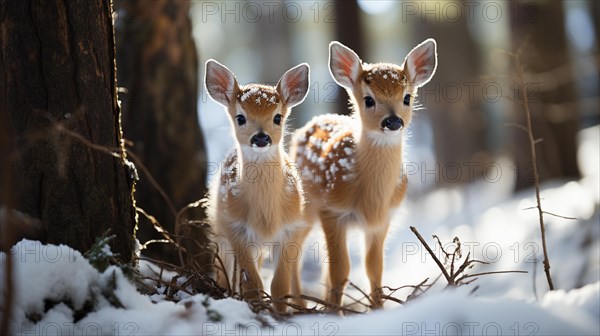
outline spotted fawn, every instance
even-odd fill
[[[217,278],[222,287],[229,288],[236,280],[246,300],[258,300],[263,290],[263,284],[259,274],[263,248],[268,248],[274,255],[275,270],[271,286],[271,294],[277,311],[286,311],[288,306],[283,296],[292,294],[299,298],[294,300],[296,304],[304,304],[299,297],[301,290],[298,266],[298,236],[305,228],[303,213],[304,207],[304,195],[300,178],[291,165],[282,143],[286,121],[291,112],[291,108],[301,103],[308,92],[309,80],[309,66],[305,64],[298,65],[285,73],[275,87],[259,84],[240,85],[231,71],[216,61],[210,59],[206,64],[206,88],[211,98],[225,107],[232,125],[235,145],[222,164],[220,172],[212,182],[208,199],[208,217],[214,228],[224,269],[217,263]],[[234,268],[239,271],[239,279],[235,278]]]
[[[386,63],[364,64],[354,51],[338,42],[330,43],[329,64],[330,72],[335,81],[348,91],[352,107],[352,116],[328,115],[317,116],[293,135],[290,156],[298,166],[308,201],[305,213],[306,223],[320,221],[325,234],[329,259],[329,271],[327,300],[336,305],[341,305],[343,292],[347,282],[350,266],[346,238],[348,226],[356,225],[364,230],[366,239],[366,269],[371,288],[371,297],[375,307],[382,306],[381,287],[383,264],[383,247],[390,223],[391,209],[399,207],[407,191],[407,178],[402,173],[403,144],[407,128],[411,122],[417,89],[429,82],[435,72],[437,64],[436,43],[433,39],[428,39],[411,50],[401,65]]]

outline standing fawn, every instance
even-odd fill
[[[234,265],[236,261],[240,272],[239,283],[245,299],[252,300],[260,298],[263,285],[258,271],[263,247],[269,247],[275,259],[275,269],[271,287],[271,295],[278,311],[287,311],[287,304],[283,296],[293,293],[296,297],[295,303],[302,305],[298,266],[299,257],[298,234],[305,230],[303,215],[304,199],[300,178],[291,167],[282,144],[286,120],[294,106],[302,102],[308,92],[309,78],[309,65],[302,64],[286,72],[275,87],[258,84],[238,85],[236,78],[226,67],[213,60],[206,62],[206,87],[210,97],[225,107],[232,125],[236,145],[223,162],[220,174],[214,179],[209,193],[208,216],[215,229],[221,258],[224,262],[226,275],[221,268],[217,276],[219,283],[226,288],[230,287],[229,278],[235,279]],[[225,254],[233,250],[233,256]]]
[[[413,49],[408,55],[401,66],[387,63],[366,64],[352,50],[337,42],[330,43],[329,69],[335,81],[346,89],[350,97],[353,111],[352,116],[327,115],[317,116],[304,127],[295,133],[292,140],[291,157],[301,171],[308,202],[305,214],[308,224],[320,219],[325,235],[329,260],[329,272],[327,300],[337,306],[341,305],[343,292],[346,285],[350,266],[346,240],[346,232],[350,224],[356,224],[365,231],[366,245],[366,268],[371,288],[371,297],[374,307],[382,306],[381,287],[383,264],[383,248],[390,221],[391,209],[400,206],[407,189],[407,178],[402,173],[402,152],[406,129],[412,119],[412,109],[418,88],[427,83],[434,74],[437,65],[436,44],[433,39],[428,39]]]

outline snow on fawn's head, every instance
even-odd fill
[[[389,63],[379,63],[373,64],[363,63],[356,53],[340,43],[335,41],[330,43],[329,65],[331,74],[337,83],[346,89],[351,99],[355,112],[360,118],[363,129],[369,138],[379,145],[396,145],[402,141],[402,129],[408,126],[411,120],[414,100],[418,88],[426,84],[434,75],[437,65],[436,42],[432,39],[427,39],[409,52],[401,66]]]
[[[206,64],[206,87],[209,94],[215,101],[225,106],[233,127],[235,138],[243,154],[257,159],[270,157],[280,148],[284,133],[284,125],[292,107],[301,103],[307,95],[309,83],[309,66],[303,63],[287,71],[281,78],[275,87],[254,83],[240,86],[232,72],[225,66],[213,60],[209,60]]]

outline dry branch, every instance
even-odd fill
[[[412,232],[416,235],[419,240],[430,254],[442,272],[442,273],[446,279],[449,284],[453,281],[443,265],[429,246],[420,234],[415,227],[411,226],[410,228]]]
[[[456,236],[453,240],[453,242],[456,246],[452,253],[447,252],[444,248],[439,238],[435,234],[432,238],[436,239],[439,246],[442,252],[445,256],[445,263],[451,262],[449,264],[450,272],[448,272],[445,266],[437,257],[427,243],[414,226],[409,227],[430,254],[442,272],[447,281],[447,287],[456,287],[468,284],[476,280],[477,276],[494,274],[515,273],[527,273],[527,271],[494,271],[471,274],[466,274],[465,271],[472,268],[476,263],[485,264],[489,263],[475,259],[470,259],[470,253],[468,253],[461,265],[455,270],[455,262],[459,261],[462,256],[460,240]],[[464,280],[471,278],[471,280],[467,281]]]
[[[520,59],[520,53],[515,53],[513,56],[515,60],[517,71],[517,75],[519,83],[521,96],[522,96],[527,125],[526,124],[528,140],[530,147],[530,152],[533,168],[533,172],[535,191],[538,213],[541,235],[544,258],[543,264],[546,277],[550,290],[554,290],[554,286],[550,272],[550,264],[547,249],[544,220],[543,216],[544,212],[542,209],[540,194],[540,179],[537,164],[537,158],[535,145],[536,143],[533,133],[532,127],[531,114],[529,107],[529,103],[527,89],[525,83],[524,76]]]

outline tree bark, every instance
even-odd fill
[[[14,143],[15,151],[3,152],[2,161],[4,169],[3,182],[8,178],[14,187],[14,208],[43,222],[43,242],[65,244],[85,253],[109,228],[116,238],[109,243],[122,262],[130,262],[134,254],[134,234],[136,219],[133,196],[135,169],[128,164],[123,147],[119,107],[116,94],[116,75],[111,4],[109,0],[97,1],[56,1],[9,0],[0,2],[2,61],[2,99],[1,122],[10,129],[10,143]]]
[[[525,83],[530,89],[530,107],[535,138],[542,138],[543,142],[537,144],[538,164],[541,181],[556,178],[579,178],[579,173],[576,156],[577,150],[576,136],[579,129],[580,113],[576,104],[563,104],[577,101],[577,97],[574,79],[567,79],[557,86],[558,80],[535,83]],[[535,2],[535,13],[534,22],[524,20],[520,17],[514,15],[511,24],[514,50],[522,49],[521,61],[528,74],[549,73],[572,62],[569,53],[569,47],[565,31],[564,7],[562,1],[550,1],[548,2]],[[519,130],[514,130],[512,150],[517,163],[517,188],[533,186],[532,169],[526,134]],[[520,104],[515,106],[519,124],[525,124],[525,117]],[[511,6],[519,6],[519,2],[512,1]],[[553,23],[541,25],[541,21]],[[566,106],[572,107],[567,111]],[[545,78],[553,78],[552,75]]]
[[[439,55],[437,70],[431,81],[419,90],[418,102],[427,108],[416,113],[428,115],[431,119],[431,126],[434,134],[435,166],[422,167],[424,175],[427,169],[436,169],[436,177],[426,177],[428,182],[438,181],[444,184],[467,183],[473,182],[474,177],[482,177],[482,169],[491,159],[489,141],[486,137],[487,133],[485,117],[486,107],[482,95],[468,93],[469,88],[465,86],[465,82],[477,87],[472,91],[480,90],[484,84],[479,80],[482,70],[481,57],[476,42],[469,35],[467,19],[452,23],[421,20],[416,20],[413,29],[411,46],[415,46],[427,38],[435,36]],[[458,163],[468,163],[473,170],[471,173],[461,172],[454,174],[452,167]]]
[[[365,57],[362,36],[363,32],[360,17],[360,9],[358,3],[354,0],[350,1],[334,0],[336,14],[335,27],[335,32],[336,40],[340,42],[356,52],[359,57]],[[338,94],[336,106],[336,114],[349,115],[350,113],[348,106],[349,97],[346,91],[340,88],[336,85],[338,89]]]
[[[202,198],[205,193],[206,167],[206,152],[197,114],[198,90],[198,58],[192,34],[192,23],[188,16],[190,5],[188,1],[161,0],[157,1],[117,1],[117,61],[119,65],[119,86],[123,87],[122,102],[124,127],[128,130],[127,137],[134,144],[132,149],[167,196],[168,200],[152,185],[146,172],[142,173],[137,196],[138,206],[155,217],[166,230],[182,236],[183,243],[190,253],[188,257],[193,261],[206,265],[206,261],[197,261],[208,241],[205,233],[196,225],[186,225],[187,219],[202,220],[205,215],[200,208],[188,210],[185,217],[177,223],[182,228],[176,233],[176,213],[188,204]],[[179,261],[177,251],[172,244],[152,244],[143,254],[172,262]],[[142,220],[138,236],[141,242],[162,238],[147,221]]]

